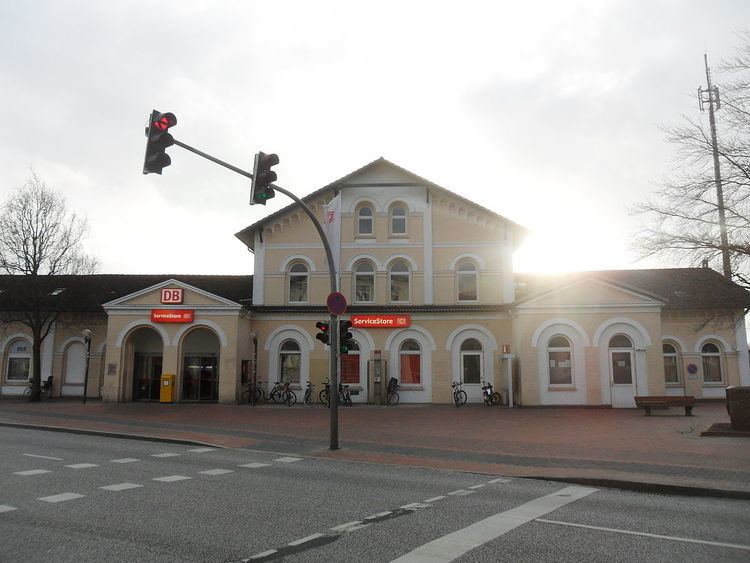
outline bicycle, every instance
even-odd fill
[[[460,407],[461,405],[465,404],[467,400],[467,396],[466,392],[461,389],[462,382],[452,382],[453,394],[453,400],[456,407]]]
[[[285,402],[283,398],[283,391],[286,384],[278,381],[274,381],[274,386],[269,393],[269,398],[273,400],[276,404],[282,404]]]
[[[501,397],[500,393],[494,392],[491,384],[483,381],[482,384],[483,397],[484,401],[487,406],[492,406],[501,403]]]
[[[318,399],[320,403],[328,408],[330,407],[330,378],[327,378],[323,383],[323,387],[318,395]]]
[[[345,385],[339,382],[339,387],[338,396],[339,404],[346,406],[353,406],[353,403],[349,389],[349,385]]]
[[[391,377],[388,384],[386,394],[386,406],[395,406],[398,404],[400,397],[398,393],[399,385],[398,381],[395,377]]]
[[[295,391],[291,390],[289,382],[286,382],[281,385],[280,399],[280,404],[285,404],[290,407],[296,404],[297,398]]]
[[[314,385],[307,381],[307,387],[305,393],[303,402],[306,407],[313,407],[316,403],[316,395],[314,391]]]
[[[40,383],[40,396],[41,400],[47,400],[51,398],[52,392],[52,384],[53,376],[49,376],[48,378]],[[29,379],[29,384],[25,389],[23,393],[23,398],[30,400],[31,398],[32,386],[31,379]]]
[[[240,395],[240,403],[249,403],[256,404],[262,400],[265,401],[269,401],[262,386],[263,381],[258,381],[255,385],[251,382],[247,383]]]

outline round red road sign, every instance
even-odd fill
[[[338,292],[333,292],[328,295],[326,303],[329,312],[333,315],[337,316],[341,315],[346,312],[347,306],[347,302],[345,297],[342,293]]]

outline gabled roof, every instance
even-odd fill
[[[528,229],[513,221],[466,198],[428,180],[387,160],[383,156],[346,175],[314,191],[301,199],[306,203],[324,194],[328,191],[336,192],[350,180],[356,176],[379,164],[385,164],[404,174],[412,177],[417,182],[426,186],[431,189],[451,196],[469,205],[473,206],[494,217],[508,224],[522,234],[529,233]],[[299,204],[295,202],[254,223],[234,235],[252,249],[254,243],[252,233],[267,222],[272,221],[294,209]]]
[[[252,297],[252,275],[147,275],[99,274],[94,275],[60,276],[40,276],[39,281],[45,295],[45,310],[67,312],[103,312],[102,305],[168,280],[173,279],[242,305],[250,305]],[[26,290],[30,278],[23,276],[15,276],[1,275],[0,280],[0,311],[19,311],[31,309]],[[56,295],[49,295],[58,289],[63,289]]]
[[[519,273],[514,275],[517,287],[516,305],[550,291],[587,278],[597,279],[636,292],[653,297],[663,302],[665,309],[705,309],[746,308],[750,307],[750,292],[710,268],[674,268],[670,269],[646,269],[594,271],[570,273],[552,276]]]

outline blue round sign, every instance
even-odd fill
[[[333,315],[339,316],[346,312],[347,306],[347,302],[345,297],[342,293],[338,292],[333,292],[328,295],[326,303],[329,312]]]
[[[692,364],[688,364],[687,369],[688,373],[692,375],[697,373],[698,369],[698,367],[696,364],[690,363]]]

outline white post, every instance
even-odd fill
[[[506,374],[508,385],[508,407],[513,407],[513,388],[512,365],[512,354],[502,354],[502,359],[505,363],[506,367]]]

